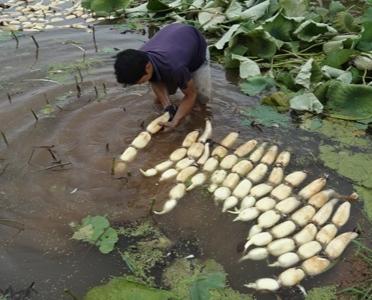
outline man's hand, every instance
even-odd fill
[[[179,124],[177,121],[177,123],[173,121],[169,122],[163,122],[159,123],[159,125],[163,126],[163,131],[166,132],[174,130]]]

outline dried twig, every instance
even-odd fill
[[[100,97],[99,96],[98,90],[96,86],[94,86],[95,94],[96,94],[96,98]]]
[[[39,45],[34,36],[32,35],[31,37],[36,47],[35,59],[36,61],[38,60],[39,52]]]
[[[45,168],[42,170],[48,170],[53,169],[59,167],[63,168],[63,167],[68,165],[72,165],[72,163],[71,162],[67,162],[65,163],[59,163]]]
[[[13,37],[16,41],[16,49],[20,48],[19,47],[19,42],[18,38],[14,32],[15,31],[11,31],[11,33]]]
[[[77,91],[77,97],[80,98],[81,96],[81,90],[80,85],[79,85],[77,76],[74,76],[75,80],[76,87]]]
[[[83,82],[83,76],[80,68],[78,67],[76,67],[80,78],[80,82]]]
[[[95,30],[95,26],[93,25],[94,26],[90,26],[92,27],[92,31],[93,41],[95,49],[95,52],[98,52],[98,49],[96,41]]]
[[[7,163],[1,171],[0,174],[1,177],[5,172],[9,166],[11,164]]]
[[[3,131],[0,131],[1,134],[4,141],[7,146],[9,146],[9,143],[5,134]]]
[[[104,82],[102,83],[104,94],[106,95],[107,94],[107,90],[106,85]]]
[[[115,174],[115,170],[116,158],[114,157],[112,158],[111,171],[111,175],[114,176]]]
[[[109,147],[109,143],[106,143],[105,148],[108,153],[110,151]]]
[[[32,108],[31,111],[36,121],[38,121],[38,119],[39,119],[37,115],[33,110]]]
[[[58,161],[58,160],[53,150],[50,149],[52,148],[48,148],[47,150],[50,154],[52,157],[54,161]]]
[[[12,99],[10,94],[8,91],[7,95],[9,103],[12,103]]]

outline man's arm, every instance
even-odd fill
[[[156,101],[160,102],[160,103],[164,109],[165,108],[170,105],[171,105],[171,102],[170,102],[167,89],[164,83],[160,82],[151,82],[151,85],[156,97]]]
[[[166,122],[168,123],[162,124],[166,127],[177,127],[182,120],[190,113],[195,103],[197,96],[197,91],[193,80],[192,79],[187,82],[187,84],[186,89],[183,89],[182,91],[184,95],[183,99],[179,106],[176,114],[171,122]]]

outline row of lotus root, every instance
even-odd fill
[[[107,19],[103,17],[96,18],[89,12],[85,11],[81,5],[81,1],[72,1],[73,5],[69,6],[71,2],[66,0],[38,1],[28,1],[8,0],[2,9],[0,7],[0,26],[4,26],[6,29],[16,31],[18,30],[34,32],[56,28],[64,28],[87,29],[87,25],[84,23],[92,23],[98,20],[99,21]],[[63,22],[69,20],[69,24],[62,24]]]
[[[208,191],[212,193],[216,204],[222,204],[222,211],[236,215],[233,221],[258,221],[249,230],[244,248],[244,255],[240,261],[266,259],[271,256],[276,260],[268,266],[286,268],[277,278],[262,278],[253,283],[245,284],[250,288],[274,291],[283,286],[288,287],[297,285],[307,276],[315,276],[327,270],[333,261],[339,257],[350,242],[358,235],[354,232],[347,232],[337,235],[339,230],[349,219],[351,206],[349,201],[357,199],[357,195],[344,196],[331,189],[326,189],[327,177],[317,178],[301,188],[308,175],[306,171],[294,171],[285,176],[285,167],[289,164],[291,156],[288,151],[280,152],[278,146],[264,142],[260,144],[255,140],[249,140],[233,150],[233,146],[240,135],[236,132],[231,132],[218,143],[211,141],[212,131],[211,122],[207,120],[204,132],[200,135],[199,131],[192,131],[184,139],[181,147],[173,151],[168,158],[149,169],[140,171],[146,177],[159,175],[159,181],[175,181],[175,185],[169,190],[169,198],[165,201],[161,211],[154,211],[155,214],[165,214],[175,208],[180,199],[185,196],[186,192],[204,184],[208,184]],[[121,158],[126,164],[134,159],[137,150],[147,145],[150,140],[143,137],[150,136],[143,132],[138,135],[130,147],[125,150]],[[158,121],[167,119],[170,115],[163,115],[151,123],[147,131],[153,133],[160,131]],[[157,130],[150,130],[155,126]]]

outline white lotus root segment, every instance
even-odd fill
[[[198,171],[198,168],[195,166],[190,166],[184,169],[179,172],[176,178],[176,181],[181,182],[185,182]]]
[[[127,162],[132,162],[135,158],[137,154],[137,152],[136,148],[130,146],[121,154],[120,159],[121,160]]]
[[[263,163],[267,165],[270,165],[274,163],[276,157],[277,157],[279,149],[278,146],[274,145],[272,146],[271,146],[262,158],[261,161],[261,163]]]
[[[263,212],[270,210],[276,205],[276,201],[273,199],[269,197],[265,197],[263,198],[258,200],[255,205],[256,208]]]
[[[295,244],[293,240],[294,239],[288,238],[281,238],[283,239],[279,239],[275,240],[269,244],[268,244],[267,248],[270,254],[274,256],[279,256],[285,253],[293,251],[295,248]],[[255,236],[251,237],[254,238]]]
[[[174,162],[178,161],[182,159],[186,156],[187,152],[187,149],[185,148],[179,148],[175,150],[170,154],[169,159]]]
[[[282,167],[274,167],[271,172],[267,180],[268,184],[272,185],[274,187],[278,185],[283,181],[284,175],[284,171]]]
[[[318,275],[322,273],[327,270],[330,265],[330,261],[328,259],[317,256],[314,256],[304,261],[301,266],[302,270],[304,270],[307,275],[312,276]]]
[[[241,199],[247,196],[249,193],[252,186],[252,184],[248,179],[244,179],[239,182],[239,183],[234,189],[232,193],[235,196],[240,199]],[[234,174],[236,173],[231,173]]]
[[[228,153],[228,149],[225,148],[225,147],[218,145],[218,146],[214,148],[211,154],[212,157],[217,157],[221,158],[225,157]]]
[[[315,238],[318,241],[324,246],[326,245],[336,236],[338,229],[334,224],[328,224],[326,225],[320,229]]]
[[[258,247],[251,250],[245,255],[241,258],[240,258],[239,262],[241,262],[245,260],[262,260],[267,258],[269,254],[266,248],[264,247]]]
[[[146,147],[150,141],[151,139],[151,134],[146,131],[142,131],[132,142],[132,146],[133,146],[138,149],[142,149]]]
[[[262,278],[257,280],[253,283],[249,283],[244,285],[245,287],[254,289],[259,290],[273,291],[277,291],[280,287],[280,285],[277,280],[270,278]]]
[[[333,211],[334,207],[338,201],[338,199],[333,199],[328,202],[322,207],[321,207],[313,217],[311,221],[315,224],[319,226],[321,226],[327,222],[331,215]]]
[[[296,224],[292,221],[288,220],[274,226],[270,231],[271,234],[277,239],[285,237],[293,233],[296,229]]]
[[[321,208],[325,203],[329,201],[331,197],[333,197],[336,193],[334,190],[330,189],[326,190],[324,190],[317,193],[311,197],[307,202],[317,208]]]
[[[225,156],[220,163],[220,168],[224,169],[229,170],[237,163],[238,159],[238,157],[236,155],[232,154]]]
[[[281,216],[277,211],[273,210],[269,210],[263,213],[259,216],[257,221],[257,225],[263,228],[268,228],[276,224],[281,218]]]
[[[315,180],[310,183],[301,190],[299,190],[301,191],[297,194],[304,199],[308,199],[310,198],[321,190],[325,185],[327,181],[325,177],[324,179],[323,177]]]
[[[192,159],[197,159],[203,154],[204,148],[204,144],[200,142],[198,142],[193,144],[188,148],[187,153],[188,157]]]
[[[291,173],[284,178],[284,181],[294,187],[296,187],[300,185],[306,178],[307,177],[307,173],[303,171],[296,171]]]
[[[220,143],[223,147],[228,148],[232,147],[233,145],[236,141],[239,135],[239,133],[237,132],[232,132],[228,134]]]
[[[169,160],[162,162],[158,164],[154,167],[157,172],[163,172],[170,168],[173,164],[174,162],[172,160]]]
[[[256,148],[257,149],[253,151],[249,157],[249,160],[253,162],[254,163],[256,163],[261,159],[265,152],[265,149],[268,143],[266,142],[265,142],[261,144]]]
[[[214,157],[210,157],[205,163],[203,166],[203,171],[210,172],[210,173],[215,171],[217,168],[219,164],[219,161]]]
[[[271,191],[270,195],[275,198],[279,200],[283,200],[289,197],[292,192],[292,187],[288,185],[284,184],[280,184]]]
[[[209,192],[213,193],[224,180],[226,178],[227,174],[228,173],[224,170],[215,170],[212,175],[210,180],[211,182],[211,184],[208,189]]]
[[[233,196],[229,196],[223,203],[223,204],[222,212],[225,212],[230,209],[234,207],[238,204],[239,200],[237,197]]]
[[[176,170],[180,171],[190,166],[194,163],[196,162],[194,161],[196,160],[186,157],[182,159],[176,163],[175,168]]]
[[[204,165],[210,156],[210,143],[205,143],[204,147],[204,151],[202,155],[197,162],[198,165]]]
[[[249,240],[245,243],[244,248],[246,251],[251,245],[258,246],[265,246],[271,243],[273,239],[272,235],[270,233],[266,232],[262,232],[252,236]],[[268,252],[270,253],[270,249],[267,247]]]
[[[272,191],[273,187],[272,185],[266,183],[262,183],[255,186],[250,190],[250,195],[258,199],[266,195]],[[274,201],[276,202],[275,199]]]
[[[191,132],[187,134],[182,143],[182,147],[189,148],[192,144],[196,142],[199,135],[199,131],[195,130],[196,131],[191,131]]]
[[[247,239],[248,240],[255,235],[262,232],[263,230],[261,226],[260,228],[260,226],[256,224],[252,226],[249,231]]]
[[[279,283],[283,286],[289,287],[294,286],[298,284],[304,279],[305,275],[304,271],[302,269],[298,268],[290,268],[280,274],[278,278]]]
[[[250,161],[246,160],[242,160],[238,162],[232,167],[231,171],[240,175],[241,176],[245,176],[253,169],[253,165]]]
[[[177,176],[178,172],[176,169],[170,168],[172,169],[169,169],[162,173],[160,178],[159,180],[160,182],[164,181],[169,180]]]
[[[228,189],[232,190],[238,185],[240,178],[237,174],[233,173],[229,173],[226,177],[222,183],[222,186],[225,187],[230,188]]]
[[[317,228],[313,223],[312,225],[311,223],[307,225],[300,231],[293,236],[293,240],[295,241],[297,245],[301,245],[313,240],[315,236],[317,233]]]
[[[286,151],[282,151],[278,156],[275,162],[275,165],[285,167],[289,164],[291,156],[290,152]]]
[[[251,207],[255,205],[256,199],[252,196],[247,196],[243,198],[240,204],[240,210],[244,210],[243,209]]]
[[[191,184],[192,185],[188,186],[186,190],[189,191],[195,188],[196,187],[203,185],[206,181],[207,180],[207,176],[203,173],[198,173],[192,177],[191,180]]]
[[[212,151],[211,156],[216,156],[220,158],[222,158],[226,156],[228,152],[228,148],[230,148],[235,142],[237,138],[237,137],[236,133],[229,133],[219,144],[221,145],[219,145]]]
[[[185,184],[181,183],[177,183],[170,191],[169,194],[169,198],[171,199],[178,200],[182,198],[186,193],[186,188]]]
[[[279,256],[276,262],[273,263],[268,265],[270,267],[278,267],[287,268],[292,266],[298,263],[300,260],[299,256],[296,253],[292,252],[288,252]]]
[[[169,112],[167,112],[157,118],[151,122],[150,123],[146,128],[146,129],[149,133],[154,134],[158,132],[162,129],[162,126],[158,124],[168,122],[170,118],[170,116]]]
[[[315,214],[316,212],[315,208],[310,205],[307,205],[299,209],[291,215],[290,219],[294,221],[295,223],[301,227],[306,225],[312,218]]]
[[[231,190],[229,188],[225,187],[218,187],[214,192],[214,198],[216,202],[221,202],[228,198],[231,194]]]
[[[266,164],[260,163],[247,175],[247,177],[251,182],[256,183],[260,182],[265,176],[268,170],[268,166]]]
[[[316,241],[310,241],[302,245],[298,248],[297,253],[301,259],[307,259],[319,253],[322,249],[322,247],[320,243]]]
[[[241,158],[247,155],[256,147],[257,143],[257,141],[255,140],[250,140],[245,143],[239,146],[234,152],[234,154]]]
[[[206,142],[212,135],[212,125],[210,120],[208,119],[206,119],[206,122],[204,131],[200,137],[199,136],[198,142],[202,143],[206,143]]]
[[[254,219],[258,216],[260,212],[257,208],[253,207],[250,207],[240,211],[238,215],[234,220],[233,218],[233,222],[240,221],[246,222]]]
[[[284,214],[288,214],[292,212],[296,209],[301,205],[301,201],[294,197],[290,197],[281,201],[276,204],[275,209],[279,211]]]
[[[152,169],[149,169],[145,171],[141,169],[140,170],[141,173],[146,177],[151,177],[156,175],[157,174],[158,174],[157,170],[154,168],[150,168]]]
[[[163,208],[161,211],[154,211],[155,214],[160,215],[165,214],[169,212],[175,208],[177,204],[177,200],[173,199],[169,199],[171,200],[168,200],[164,203]]]
[[[348,220],[350,216],[350,214],[351,204],[348,202],[344,202],[343,204],[339,206],[332,218],[331,222],[339,228],[343,226]]]
[[[354,232],[347,232],[339,235],[334,238],[327,246],[325,250],[325,252],[330,259],[335,259],[339,257],[343,252],[349,243],[358,236],[358,234]]]

